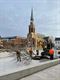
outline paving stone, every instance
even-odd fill
[[[55,66],[54,66],[44,70],[39,72],[26,77],[19,80],[60,80],[60,64]]]

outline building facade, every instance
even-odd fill
[[[4,48],[11,48],[9,49],[15,48],[19,48],[26,47],[27,42],[27,38],[23,37],[15,36],[13,37],[11,37],[3,38],[3,44]]]
[[[58,37],[56,38],[55,39],[55,47],[56,49],[60,49],[60,38]]]
[[[3,41],[0,36],[0,48],[3,48]]]

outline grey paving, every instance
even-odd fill
[[[44,70],[39,72],[26,77],[19,80],[60,80],[60,64],[55,66],[54,66]]]

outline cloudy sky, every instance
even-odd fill
[[[40,33],[41,34],[49,35],[54,36],[60,36],[60,0],[0,0],[0,35],[3,36],[18,36],[16,35],[21,36],[26,36],[28,32],[28,27],[30,23],[30,20],[31,8],[33,8],[34,18],[34,22],[36,30],[36,32]]]

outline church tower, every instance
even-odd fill
[[[31,11],[31,15],[29,28],[29,34],[34,33],[35,33],[35,28],[34,23],[33,12],[33,8]]]
[[[28,42],[28,46],[32,47],[35,46],[35,28],[34,23],[33,12],[33,8],[31,11],[31,16],[30,20],[29,31],[27,37]]]
[[[30,47],[34,49],[42,48],[43,41],[44,41],[42,37],[41,37],[39,33],[38,35],[35,31],[34,21],[33,14],[33,9],[31,9],[31,16],[30,21],[29,30],[27,36],[27,47],[29,47],[30,49]]]

